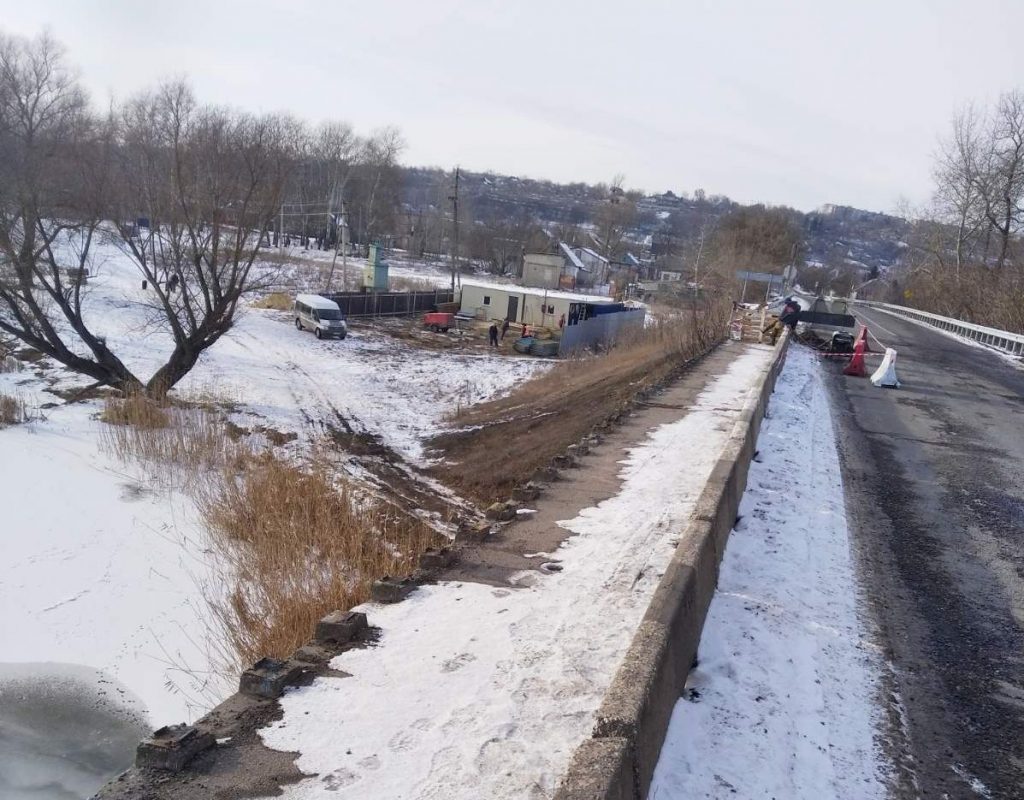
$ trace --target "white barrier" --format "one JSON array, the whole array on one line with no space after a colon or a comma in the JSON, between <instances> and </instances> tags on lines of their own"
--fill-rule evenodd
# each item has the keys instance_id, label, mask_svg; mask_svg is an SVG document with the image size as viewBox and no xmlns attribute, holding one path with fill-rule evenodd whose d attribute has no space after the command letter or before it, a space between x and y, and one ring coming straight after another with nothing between
<instances>
[{"instance_id":1,"label":"white barrier","mask_svg":"<svg viewBox=\"0 0 1024 800\"><path fill-rule=\"evenodd\" d=\"M906 307L871 301L855 300L856 304L878 309L899 316L906 317L978 342L1013 356L1024 357L1024 334L1017 334L938 315Z\"/></svg>"},{"instance_id":2,"label":"white barrier","mask_svg":"<svg viewBox=\"0 0 1024 800\"><path fill-rule=\"evenodd\" d=\"M876 387L885 388L900 388L900 383L897 377L895 367L897 355L897 351L892 348L887 348L883 360L875 373L871 376L870 380Z\"/></svg>"}]
</instances>

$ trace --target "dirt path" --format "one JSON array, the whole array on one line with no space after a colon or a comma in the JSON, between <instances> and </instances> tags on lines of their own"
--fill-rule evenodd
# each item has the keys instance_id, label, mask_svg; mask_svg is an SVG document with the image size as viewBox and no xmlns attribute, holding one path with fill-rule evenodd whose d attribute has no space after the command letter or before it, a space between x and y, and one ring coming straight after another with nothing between
<instances>
[{"instance_id":1,"label":"dirt path","mask_svg":"<svg viewBox=\"0 0 1024 800\"><path fill-rule=\"evenodd\" d=\"M580 467L561 471L561 479L548 485L540 498L525 505L537 512L500 526L484 542L466 547L460 552L460 561L445 571L441 577L450 580L465 580L507 586L512 575L523 570L538 569L551 559L547 554L552 554L571 533L559 525L559 521L572 519L581 511L616 495L621 487L620 463L629 448L641 442L650 430L684 417L695 399L710 381L721 375L740 351L736 345L722 345L605 434L601 443L580 459Z\"/></svg>"}]
</instances>

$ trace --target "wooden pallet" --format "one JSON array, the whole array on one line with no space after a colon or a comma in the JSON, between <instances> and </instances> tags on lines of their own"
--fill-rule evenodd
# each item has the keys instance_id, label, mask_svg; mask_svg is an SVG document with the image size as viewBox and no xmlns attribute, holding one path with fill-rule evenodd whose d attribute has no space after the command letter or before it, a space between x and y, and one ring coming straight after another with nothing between
<instances>
[{"instance_id":1,"label":"wooden pallet","mask_svg":"<svg viewBox=\"0 0 1024 800\"><path fill-rule=\"evenodd\" d=\"M761 343L768 337L763 332L766 327L778 317L774 315L768 315L765 307L757 310L741 308L734 311L730 323L730 338L734 340Z\"/></svg>"}]
</instances>

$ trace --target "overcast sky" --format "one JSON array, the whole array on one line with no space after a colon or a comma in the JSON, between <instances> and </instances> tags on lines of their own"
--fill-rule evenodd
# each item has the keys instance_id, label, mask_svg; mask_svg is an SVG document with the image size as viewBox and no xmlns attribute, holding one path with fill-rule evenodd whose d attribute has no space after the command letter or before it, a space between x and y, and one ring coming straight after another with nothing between
<instances>
[{"instance_id":1,"label":"overcast sky","mask_svg":"<svg viewBox=\"0 0 1024 800\"><path fill-rule=\"evenodd\" d=\"M703 189L745 202L761 201L809 209L830 202L889 212L902 196L919 203L929 194L931 156L955 109L970 101L985 102L1024 81L1024 2L1004 0L835 0L760 2L506 0L375 0L322 2L310 0L168 0L0 0L0 29L30 35L47 26L65 45L96 100L126 96L165 77L187 74L202 99L262 111L285 110L312 120L340 117L364 132L386 124L398 125L409 145L402 158L408 164L484 169L561 181L607 181L622 172L629 187L653 191Z\"/></svg>"}]
</instances>

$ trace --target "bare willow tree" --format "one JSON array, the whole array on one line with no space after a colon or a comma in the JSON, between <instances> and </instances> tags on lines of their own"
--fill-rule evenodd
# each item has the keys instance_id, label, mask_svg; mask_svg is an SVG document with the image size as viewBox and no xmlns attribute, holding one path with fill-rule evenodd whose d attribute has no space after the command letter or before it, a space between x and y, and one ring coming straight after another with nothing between
<instances>
[{"instance_id":1,"label":"bare willow tree","mask_svg":"<svg viewBox=\"0 0 1024 800\"><path fill-rule=\"evenodd\" d=\"M129 103L121 114L116 170L117 243L130 255L152 291L157 319L172 335L174 347L169 357L145 385L149 394L163 395L191 370L201 354L231 328L240 298L259 287L259 276L253 273L256 256L274 221L302 131L299 124L278 116L259 116L198 105L187 85L179 82L166 85Z\"/></svg>"},{"instance_id":2,"label":"bare willow tree","mask_svg":"<svg viewBox=\"0 0 1024 800\"><path fill-rule=\"evenodd\" d=\"M86 322L82 277L104 218L106 190L109 186L108 160L112 139L112 124L90 113L87 98L70 69L65 65L63 49L45 33L33 40L0 35L0 330L102 384L136 386L140 383Z\"/></svg>"},{"instance_id":3,"label":"bare willow tree","mask_svg":"<svg viewBox=\"0 0 1024 800\"><path fill-rule=\"evenodd\" d=\"M59 46L45 34L33 40L0 36L0 330L103 385L162 396L194 366L200 355L230 329L241 296L255 288L254 260L279 205L302 126L281 117L261 117L198 105L184 84L170 84L104 117L93 114ZM95 331L98 314L90 316L85 276L98 241L111 238L130 254L147 286L156 322L170 334L173 348L165 363L145 382L134 374Z\"/></svg>"}]
</instances>

